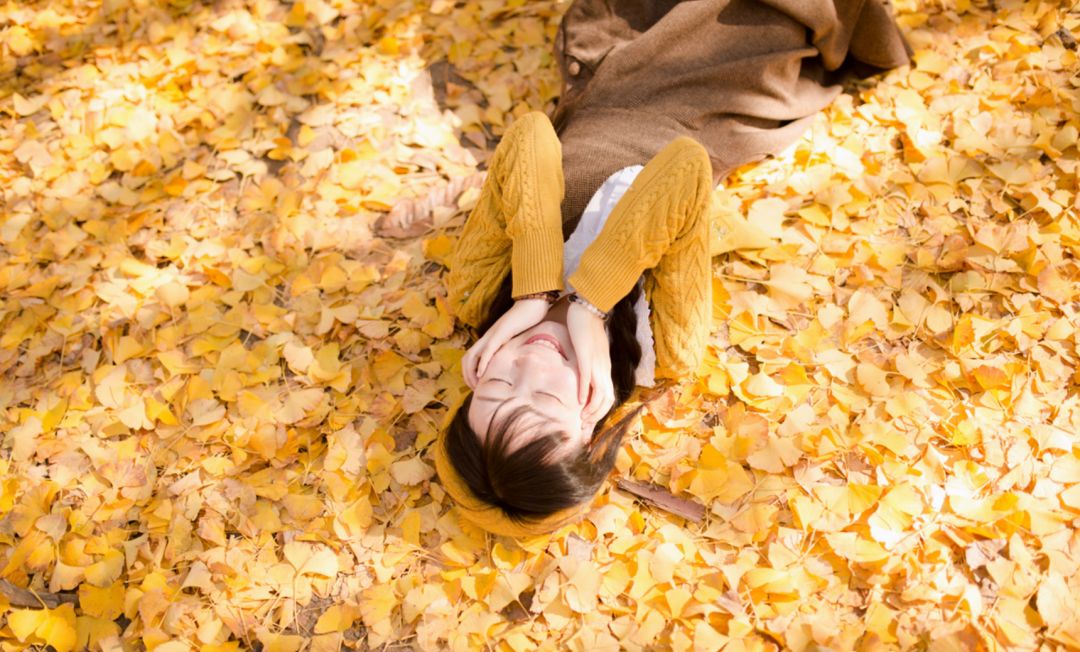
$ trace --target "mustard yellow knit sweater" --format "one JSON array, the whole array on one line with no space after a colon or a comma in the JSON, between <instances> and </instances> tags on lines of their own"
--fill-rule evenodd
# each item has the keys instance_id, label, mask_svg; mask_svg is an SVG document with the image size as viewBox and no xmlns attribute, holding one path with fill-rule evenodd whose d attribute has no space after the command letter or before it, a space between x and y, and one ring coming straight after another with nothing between
<instances>
[{"instance_id":1,"label":"mustard yellow knit sweater","mask_svg":"<svg viewBox=\"0 0 1080 652\"><path fill-rule=\"evenodd\" d=\"M602 310L610 310L644 274L657 362L656 377L677 377L693 371L700 361L710 326L711 300L709 210L712 187L710 161L704 148L691 138L676 137L645 166L609 216L600 234L584 252L579 267L568 280L580 295ZM546 115L534 111L518 119L505 133L492 159L480 199L465 224L452 257L448 285L450 303L460 321L475 327L483 322L505 274L512 270L512 297L549 290L562 290L562 234L560 205L564 189L560 144Z\"/></svg>"}]
</instances>

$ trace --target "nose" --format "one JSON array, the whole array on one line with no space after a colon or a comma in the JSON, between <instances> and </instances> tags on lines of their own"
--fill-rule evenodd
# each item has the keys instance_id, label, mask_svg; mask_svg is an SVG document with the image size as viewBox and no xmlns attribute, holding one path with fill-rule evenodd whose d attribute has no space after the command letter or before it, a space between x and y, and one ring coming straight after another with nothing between
<instances>
[{"instance_id":1,"label":"nose","mask_svg":"<svg viewBox=\"0 0 1080 652\"><path fill-rule=\"evenodd\" d=\"M553 356L546 351L535 347L527 347L516 356L513 364L523 369L538 368L547 366L551 363Z\"/></svg>"},{"instance_id":2,"label":"nose","mask_svg":"<svg viewBox=\"0 0 1080 652\"><path fill-rule=\"evenodd\" d=\"M556 372L565 368L564 360L556 354L547 349L533 348L522 351L519 356L515 359L514 364L523 374L531 374L547 372Z\"/></svg>"}]
</instances>

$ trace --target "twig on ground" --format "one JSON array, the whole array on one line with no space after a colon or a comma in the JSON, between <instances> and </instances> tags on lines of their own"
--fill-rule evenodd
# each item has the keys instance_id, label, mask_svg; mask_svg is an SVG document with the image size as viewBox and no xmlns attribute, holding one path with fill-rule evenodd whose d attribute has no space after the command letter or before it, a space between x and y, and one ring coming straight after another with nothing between
<instances>
[{"instance_id":1,"label":"twig on ground","mask_svg":"<svg viewBox=\"0 0 1080 652\"><path fill-rule=\"evenodd\" d=\"M705 506L691 500L678 497L658 485L619 478L616 483L617 488L632 494L648 504L696 523L700 523L704 519L705 511Z\"/></svg>"},{"instance_id":2,"label":"twig on ground","mask_svg":"<svg viewBox=\"0 0 1080 652\"><path fill-rule=\"evenodd\" d=\"M52 609L56 608L62 603L78 603L78 594L71 592L60 592L56 593L42 592L35 592L18 586L6 580L0 580L0 595L4 596L12 606L27 608L47 608Z\"/></svg>"}]
</instances>

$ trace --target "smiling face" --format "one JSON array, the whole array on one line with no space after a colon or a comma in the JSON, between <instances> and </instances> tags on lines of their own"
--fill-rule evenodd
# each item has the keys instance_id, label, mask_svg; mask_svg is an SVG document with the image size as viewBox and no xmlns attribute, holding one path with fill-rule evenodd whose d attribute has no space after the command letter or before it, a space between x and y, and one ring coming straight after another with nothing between
<instances>
[{"instance_id":1,"label":"smiling face","mask_svg":"<svg viewBox=\"0 0 1080 652\"><path fill-rule=\"evenodd\" d=\"M583 423L582 416L584 405L578 402L578 384L577 359L565 325L554 321L544 321L511 339L493 355L475 388L468 415L469 425L483 442L494 418L504 418L522 405L531 408L516 424L510 450L521 446L539 433L562 431L567 435L559 447L560 454L584 447L591 437L594 424Z\"/></svg>"}]
</instances>

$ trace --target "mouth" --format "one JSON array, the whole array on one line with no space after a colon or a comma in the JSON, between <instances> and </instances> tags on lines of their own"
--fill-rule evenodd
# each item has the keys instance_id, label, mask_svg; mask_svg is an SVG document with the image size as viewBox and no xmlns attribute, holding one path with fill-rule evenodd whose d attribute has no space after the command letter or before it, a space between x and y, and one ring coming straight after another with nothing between
<instances>
[{"instance_id":1,"label":"mouth","mask_svg":"<svg viewBox=\"0 0 1080 652\"><path fill-rule=\"evenodd\" d=\"M550 335L544 334L537 334L526 340L525 345L535 344L546 348L550 348L558 353L564 360L568 359L558 339Z\"/></svg>"}]
</instances>

